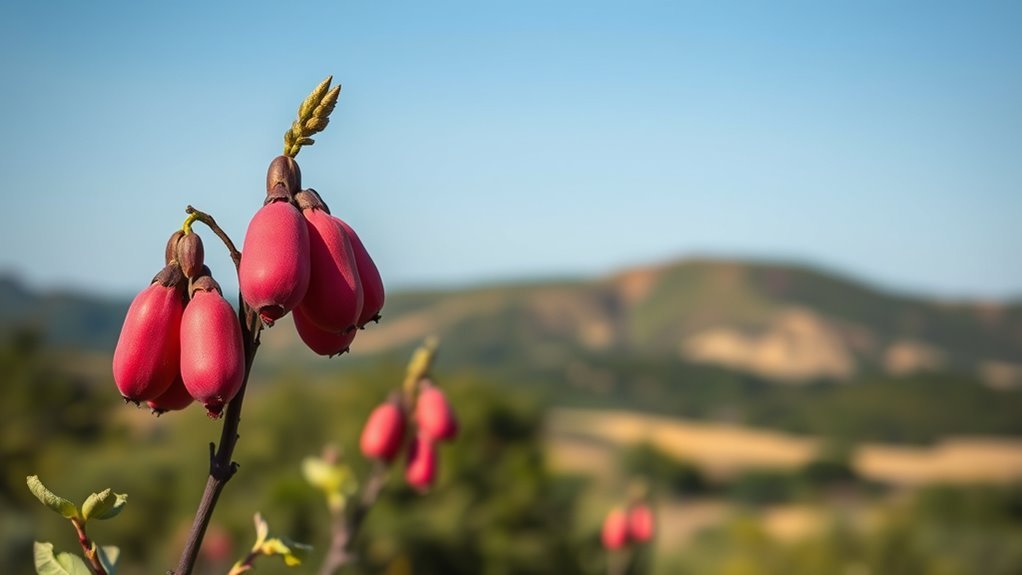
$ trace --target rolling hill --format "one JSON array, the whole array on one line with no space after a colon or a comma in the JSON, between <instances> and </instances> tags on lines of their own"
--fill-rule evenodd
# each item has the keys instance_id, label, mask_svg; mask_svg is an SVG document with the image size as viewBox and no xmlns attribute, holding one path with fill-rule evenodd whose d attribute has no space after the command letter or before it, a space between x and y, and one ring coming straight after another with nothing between
<instances>
[{"instance_id":1,"label":"rolling hill","mask_svg":"<svg viewBox=\"0 0 1022 575\"><path fill-rule=\"evenodd\" d=\"M711 260L692 260L628 270L602 279L498 285L448 291L401 293L391 297L384 311L384 321L361 334L352 349L359 358L396 350L402 353L430 333L442 337L448 361L464 366L531 366L537 370L564 369L587 357L602 357L712 365L778 382L844 381L864 373L906 374L943 371L974 374L994 385L1010 386L1022 383L1022 305L982 302L945 302L886 292L851 279L802 266ZM275 331L265 337L275 349L297 352L301 342Z\"/></svg>"},{"instance_id":2,"label":"rolling hill","mask_svg":"<svg viewBox=\"0 0 1022 575\"><path fill-rule=\"evenodd\" d=\"M497 285L450 290L390 293L382 322L361 333L353 346L356 359L405 353L426 336L434 333L443 339L445 363L461 367L506 368L515 373L545 372L560 373L599 386L600 374L586 366L607 357L619 361L713 366L775 382L845 381L866 373L954 372L972 374L993 385L1009 387L1022 384L1022 303L946 302L881 290L850 278L804 266L755 262L697 259L626 270L604 278ZM66 292L34 293L8 276L0 279L0 324L7 329L15 325L32 325L55 344L98 350L112 349L127 302ZM278 363L312 357L289 328L264 331L265 362Z\"/></svg>"}]
</instances>

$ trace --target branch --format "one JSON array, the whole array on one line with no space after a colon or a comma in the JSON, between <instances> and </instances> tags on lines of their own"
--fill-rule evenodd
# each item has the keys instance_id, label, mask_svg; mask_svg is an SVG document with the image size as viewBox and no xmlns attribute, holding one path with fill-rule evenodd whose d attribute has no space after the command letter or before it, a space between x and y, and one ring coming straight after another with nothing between
<instances>
[{"instance_id":1,"label":"branch","mask_svg":"<svg viewBox=\"0 0 1022 575\"><path fill-rule=\"evenodd\" d=\"M332 575L355 558L351 551L353 542L369 511L378 499L387 478L388 467L385 462L377 460L374 465L357 505L350 514L345 515L343 510L333 511L332 532L331 544L320 570L319 575Z\"/></svg>"},{"instance_id":2,"label":"branch","mask_svg":"<svg viewBox=\"0 0 1022 575\"><path fill-rule=\"evenodd\" d=\"M199 549L221 491L237 470L238 464L231 459L238 439L238 430L243 401L251 371L260 341L261 323L256 312L249 307L239 293L239 319L241 326L245 357L245 371L242 386L236 395L228 404L218 448L210 442L210 465L209 476L184 548L177 567L173 574L178 575L191 575ZM241 254L227 235L208 214L188 206L185 211L192 217L208 226L225 244L236 266L240 266Z\"/></svg>"},{"instance_id":3,"label":"branch","mask_svg":"<svg viewBox=\"0 0 1022 575\"><path fill-rule=\"evenodd\" d=\"M233 566L228 575L239 575L248 571L254 568L254 563L255 559L259 554L257 550L253 550L248 553L244 559Z\"/></svg>"},{"instance_id":4,"label":"branch","mask_svg":"<svg viewBox=\"0 0 1022 575\"><path fill-rule=\"evenodd\" d=\"M628 575L631 571L634 563L635 553L631 548L610 553L608 557L608 575Z\"/></svg>"},{"instance_id":5,"label":"branch","mask_svg":"<svg viewBox=\"0 0 1022 575\"><path fill-rule=\"evenodd\" d=\"M200 221L209 227L221 240L225 245L236 268L240 269L241 255L230 238L223 229L219 227L214 218L210 215L194 208L189 204L184 211L190 216L186 219L186 226L190 226L192 221Z\"/></svg>"},{"instance_id":6,"label":"branch","mask_svg":"<svg viewBox=\"0 0 1022 575\"><path fill-rule=\"evenodd\" d=\"M72 517L71 522L74 526L78 535L78 539L85 556L88 560L91 568L95 575L108 575L100 560L98 554L98 548L93 541L90 540L86 533L84 523L80 520Z\"/></svg>"}]
</instances>

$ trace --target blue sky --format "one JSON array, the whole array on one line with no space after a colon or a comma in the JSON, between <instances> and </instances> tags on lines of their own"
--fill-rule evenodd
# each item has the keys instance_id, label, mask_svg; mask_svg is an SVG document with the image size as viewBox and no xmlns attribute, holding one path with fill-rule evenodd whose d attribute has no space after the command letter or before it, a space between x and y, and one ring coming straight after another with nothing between
<instances>
[{"instance_id":1,"label":"blue sky","mask_svg":"<svg viewBox=\"0 0 1022 575\"><path fill-rule=\"evenodd\" d=\"M564 2L353 2L135 3L25 2L5 8L1 23L0 162L8 218L0 230L0 270L15 271L38 286L76 286L126 294L143 287L160 267L165 238L181 223L187 203L213 213L240 245L249 216L261 205L266 164L276 155L301 97L331 72L344 88L330 127L298 156L305 177L362 236L391 287L605 273L620 267L700 253L814 262L894 288L948 297L1022 295L1022 2L799 2ZM206 241L215 273L229 286L228 260Z\"/></svg>"}]
</instances>

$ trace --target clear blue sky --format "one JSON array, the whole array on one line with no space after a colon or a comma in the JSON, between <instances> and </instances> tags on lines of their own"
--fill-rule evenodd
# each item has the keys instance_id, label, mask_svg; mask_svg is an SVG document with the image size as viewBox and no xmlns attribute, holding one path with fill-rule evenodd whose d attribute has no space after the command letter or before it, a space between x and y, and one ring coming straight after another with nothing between
<instances>
[{"instance_id":1,"label":"clear blue sky","mask_svg":"<svg viewBox=\"0 0 1022 575\"><path fill-rule=\"evenodd\" d=\"M6 7L1 21L0 160L7 220L0 228L0 270L13 270L40 286L72 286L127 294L143 287L160 267L165 238L181 223L187 203L213 213L240 244L248 219L262 201L264 174L303 95L330 72L345 86L329 129L298 156L306 179L361 233L391 287L602 273L624 266L702 252L821 263L897 289L951 296L1022 295L1022 3L938 2L463 2L245 2L237 4L170 2L22 2ZM216 274L228 276L227 260L207 241Z\"/></svg>"}]
</instances>

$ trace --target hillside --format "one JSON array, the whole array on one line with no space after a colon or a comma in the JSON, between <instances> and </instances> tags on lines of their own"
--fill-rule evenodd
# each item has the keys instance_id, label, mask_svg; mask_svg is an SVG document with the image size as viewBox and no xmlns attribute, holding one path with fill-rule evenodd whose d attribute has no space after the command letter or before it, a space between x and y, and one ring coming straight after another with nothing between
<instances>
[{"instance_id":1,"label":"hillside","mask_svg":"<svg viewBox=\"0 0 1022 575\"><path fill-rule=\"evenodd\" d=\"M16 278L10 275L0 275L0 335L16 329L27 329L43 338L49 343L57 346L89 351L112 353L129 302L113 298L106 298L66 290L42 292L32 291Z\"/></svg>"},{"instance_id":2,"label":"hillside","mask_svg":"<svg viewBox=\"0 0 1022 575\"><path fill-rule=\"evenodd\" d=\"M383 321L360 334L353 347L355 359L405 353L425 336L436 333L445 341L445 363L458 367L495 368L515 374L544 374L599 387L602 381L599 366L607 361L663 365L704 365L778 382L844 381L869 373L904 375L920 372L950 372L973 375L995 386L1008 387L1022 385L1022 305L966 302L951 303L886 292L849 278L803 266L714 260L688 260L657 266L631 269L600 279L512 284L442 291L389 293ZM112 350L127 302L89 297L68 292L33 293L9 277L0 279L0 326L31 325L55 344L95 350ZM312 356L289 329L269 329L264 336L265 361L277 365Z\"/></svg>"},{"instance_id":3,"label":"hillside","mask_svg":"<svg viewBox=\"0 0 1022 575\"><path fill-rule=\"evenodd\" d=\"M867 373L906 375L917 372L955 372L975 375L994 385L1011 386L1022 384L1022 306L1015 304L943 302L885 292L848 278L805 267L732 261L690 260L661 266L633 269L595 280L489 286L462 290L395 294L388 302L381 325L370 327L356 339L355 354L361 358L399 349L402 353L430 333L438 334L446 343L448 362L476 366L530 366L536 371L552 370L593 379L579 364L592 357L712 365L773 381L798 382L845 380ZM291 352L301 345L287 334L275 332L266 336L273 347Z\"/></svg>"}]
</instances>

